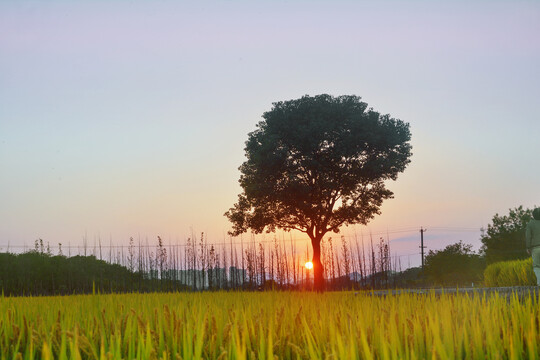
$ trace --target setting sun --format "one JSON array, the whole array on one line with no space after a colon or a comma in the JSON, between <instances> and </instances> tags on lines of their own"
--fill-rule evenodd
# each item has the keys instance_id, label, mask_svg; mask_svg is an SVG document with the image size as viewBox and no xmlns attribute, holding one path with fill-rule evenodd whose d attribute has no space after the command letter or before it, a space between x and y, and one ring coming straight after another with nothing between
<instances>
[{"instance_id":1,"label":"setting sun","mask_svg":"<svg viewBox=\"0 0 540 360\"><path fill-rule=\"evenodd\" d=\"M305 267L309 270L313 268L313 263L309 261L305 263Z\"/></svg>"}]
</instances>

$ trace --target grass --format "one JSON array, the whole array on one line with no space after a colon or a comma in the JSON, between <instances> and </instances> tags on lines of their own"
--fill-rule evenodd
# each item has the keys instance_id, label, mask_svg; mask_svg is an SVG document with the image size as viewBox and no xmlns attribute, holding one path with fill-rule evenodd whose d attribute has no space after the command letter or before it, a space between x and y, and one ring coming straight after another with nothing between
<instances>
[{"instance_id":1,"label":"grass","mask_svg":"<svg viewBox=\"0 0 540 360\"><path fill-rule=\"evenodd\" d=\"M539 301L533 296L520 301L516 295L509 300L500 296L436 295L405 294L377 298L369 293L331 292L325 294L276 292L254 293L212 293L143 294L18 298L0 297L0 359L7 359L158 359L320 359L325 358L348 359L369 359L466 358L479 359L490 358L515 359L539 357L540 331Z\"/></svg>"}]
</instances>

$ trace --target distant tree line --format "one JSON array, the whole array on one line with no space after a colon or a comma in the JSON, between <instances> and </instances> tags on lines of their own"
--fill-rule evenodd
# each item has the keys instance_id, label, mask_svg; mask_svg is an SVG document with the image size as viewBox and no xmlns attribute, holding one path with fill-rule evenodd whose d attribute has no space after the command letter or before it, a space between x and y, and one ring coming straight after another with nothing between
<instances>
[{"instance_id":1,"label":"distant tree line","mask_svg":"<svg viewBox=\"0 0 540 360\"><path fill-rule=\"evenodd\" d=\"M477 254L472 251L472 245L460 242L449 245L442 250L429 252L425 259L425 274L428 282L434 285L449 286L464 285L469 286L481 283L485 266L485 259L481 255Z\"/></svg>"},{"instance_id":2,"label":"distant tree line","mask_svg":"<svg viewBox=\"0 0 540 360\"><path fill-rule=\"evenodd\" d=\"M256 242L253 237L250 241L230 238L229 243L212 244L202 232L198 238L194 235L181 245L165 244L160 236L154 245L131 238L128 246L103 246L100 242L88 248L86 238L80 255L69 256L71 251L58 245L54 255L49 244L40 239L36 240L33 249L22 254L0 253L0 288L5 295L41 295L122 292L226 290L309 289L313 288L313 274L303 266L310 257L309 246L302 252L293 240L278 239ZM474 253L471 246L460 241L441 250L429 251L425 259L425 269L412 268L402 271L399 257L391 257L389 240L381 238L377 240L354 237L325 238L321 244L321 260L324 266L324 278L328 290L353 289L376 289L402 287L447 286L465 286L482 283L483 271L488 264L505 260L527 258L524 241L524 228L532 216L532 210L517 207L504 216L496 214L481 238L483 246L478 253Z\"/></svg>"},{"instance_id":3,"label":"distant tree line","mask_svg":"<svg viewBox=\"0 0 540 360\"><path fill-rule=\"evenodd\" d=\"M532 218L532 209L526 209L520 206L509 210L509 214L505 215L495 214L487 228L482 230L481 238L482 246L478 253L472 252L472 246L461 242L449 245L444 250L430 251L425 259L425 269L419 278L423 277L424 281L432 285L448 286L477 284L483 282L484 269L491 264L504 261L525 259L529 257L526 250L525 241L525 227Z\"/></svg>"},{"instance_id":4,"label":"distant tree line","mask_svg":"<svg viewBox=\"0 0 540 360\"><path fill-rule=\"evenodd\" d=\"M165 290L174 288L180 290L187 288L179 284L173 284L165 281L150 279L138 272L130 272L126 267L116 264L110 264L93 256L79 256L67 257L58 255L54 256L46 253L42 254L32 251L21 254L0 253L0 288L4 295L60 295L94 293L113 293L137 291L144 292Z\"/></svg>"},{"instance_id":5,"label":"distant tree line","mask_svg":"<svg viewBox=\"0 0 540 360\"><path fill-rule=\"evenodd\" d=\"M84 247L81 255L65 256L61 246L56 247L58 254L54 254L49 244L40 239L36 240L34 248L21 254L0 253L0 287L5 295L40 295L120 292L175 291L231 289L257 290L270 289L311 289L313 285L313 274L304 265L309 258L309 248L300 252L295 241L277 240L260 242L250 241L234 243L209 244L203 232L199 238L193 236L183 245L165 245L161 237L157 237L157 244L152 246L130 238L129 246L104 246L97 244L92 248ZM380 238L375 243L371 237L368 243L356 238L351 241L343 236L338 239L327 238L322 243L322 257L325 267L325 277L328 289L362 289L383 288L400 286L398 272L401 268L398 258L392 258L388 240Z\"/></svg>"}]
</instances>

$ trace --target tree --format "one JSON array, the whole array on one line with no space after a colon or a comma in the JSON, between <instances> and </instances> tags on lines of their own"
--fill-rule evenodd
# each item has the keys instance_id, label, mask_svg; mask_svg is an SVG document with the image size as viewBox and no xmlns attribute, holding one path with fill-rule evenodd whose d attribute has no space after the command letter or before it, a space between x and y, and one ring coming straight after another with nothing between
<instances>
[{"instance_id":1,"label":"tree","mask_svg":"<svg viewBox=\"0 0 540 360\"><path fill-rule=\"evenodd\" d=\"M485 264L484 259L479 255L475 254L472 250L472 245L464 244L461 240L460 242L447 246L444 250L434 251L430 250L425 259L425 267L424 271L427 278L439 285L451 285L470 284L481 280Z\"/></svg>"},{"instance_id":2,"label":"tree","mask_svg":"<svg viewBox=\"0 0 540 360\"><path fill-rule=\"evenodd\" d=\"M488 224L487 230L481 237L482 246L481 251L485 256L488 264L501 261L521 259L528 257L525 244L525 231L527 223L532 219L532 209L523 209L523 205L513 209L509 209L509 214L502 216L497 213L494 216L491 224Z\"/></svg>"},{"instance_id":3,"label":"tree","mask_svg":"<svg viewBox=\"0 0 540 360\"><path fill-rule=\"evenodd\" d=\"M386 188L385 181L397 179L398 173L403 172L410 160L411 152L409 124L374 111L357 96L343 96L335 97L325 94L312 97L306 96L299 99L274 103L271 110L263 114L263 121L259 122L256 130L248 134L245 150L247 159L239 168L241 175L239 181L243 191L238 197L238 202L225 214L232 223L233 229L229 234L236 236L250 229L255 233L270 232L280 229L287 231L296 230L306 233L312 241L315 289L322 291L324 287L323 268L321 261L320 243L324 235L331 231L337 233L342 225L365 224L377 214L384 199L393 198L393 193Z\"/></svg>"}]
</instances>

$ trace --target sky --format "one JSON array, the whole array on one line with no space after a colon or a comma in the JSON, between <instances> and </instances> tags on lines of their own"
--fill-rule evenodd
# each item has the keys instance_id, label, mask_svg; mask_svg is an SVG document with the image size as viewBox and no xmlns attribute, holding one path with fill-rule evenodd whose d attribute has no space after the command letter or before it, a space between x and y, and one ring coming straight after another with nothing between
<instances>
[{"instance_id":1,"label":"sky","mask_svg":"<svg viewBox=\"0 0 540 360\"><path fill-rule=\"evenodd\" d=\"M428 229L423 238L428 250L436 250L460 240L479 248L480 228L488 226L494 214L506 214L511 207L540 205L539 178L540 123L537 111L540 88L540 1L204 1L1 1L0 6L0 251L31 245L38 237L51 244L81 244L83 237L127 244L130 236L182 240L204 231L210 241L223 241L230 226L223 214L234 204L240 191L238 166L244 161L244 141L275 101L295 99L307 94L358 95L375 110L410 123L413 151L410 166L389 186L396 196L383 204L380 215L367 225L343 228L343 235L388 236L392 251L413 265L419 263L420 226ZM293 239L306 239L301 233L292 233Z\"/></svg>"}]
</instances>

